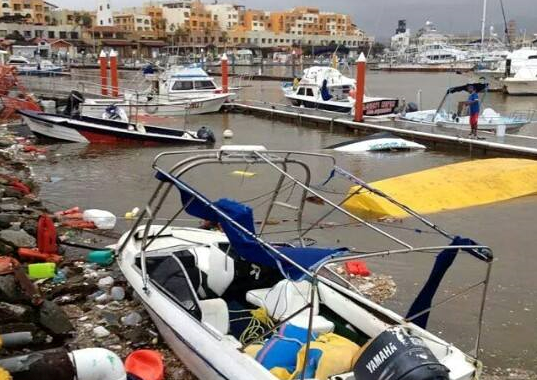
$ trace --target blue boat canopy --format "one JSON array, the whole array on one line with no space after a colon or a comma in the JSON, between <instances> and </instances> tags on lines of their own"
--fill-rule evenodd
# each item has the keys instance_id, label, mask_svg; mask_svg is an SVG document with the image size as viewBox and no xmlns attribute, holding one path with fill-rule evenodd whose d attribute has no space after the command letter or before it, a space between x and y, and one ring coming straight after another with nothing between
<instances>
[{"instance_id":1,"label":"blue boat canopy","mask_svg":"<svg viewBox=\"0 0 537 380\"><path fill-rule=\"evenodd\" d=\"M291 260L305 269L312 270L331 258L339 256L348 251L346 248L342 248L278 247L271 247L277 251L272 250L256 238L253 211L250 207L234 200L223 198L215 202L211 201L182 181L161 170L157 169L156 178L164 182L171 182L177 187L180 193L181 201L187 213L193 216L219 224L228 238L231 245L237 254L245 260L252 263L275 268L279 268L283 275L293 280L298 280L304 277L305 273L279 255L277 252ZM242 228L235 225L239 224Z\"/></svg>"}]
</instances>

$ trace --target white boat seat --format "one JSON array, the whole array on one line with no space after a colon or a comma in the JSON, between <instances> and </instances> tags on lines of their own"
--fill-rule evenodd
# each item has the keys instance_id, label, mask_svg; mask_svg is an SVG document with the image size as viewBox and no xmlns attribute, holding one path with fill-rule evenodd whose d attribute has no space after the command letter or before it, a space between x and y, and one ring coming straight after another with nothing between
<instances>
[{"instance_id":1,"label":"white boat seat","mask_svg":"<svg viewBox=\"0 0 537 380\"><path fill-rule=\"evenodd\" d=\"M250 303L256 306L265 308L269 316L276 320L284 320L308 304L311 297L311 284L307 281L302 281L296 282L285 279L279 282L271 288L249 290L246 294L246 300ZM319 305L319 301L318 296L315 297L313 308L314 315L318 315ZM309 308L308 308L298 315L309 315Z\"/></svg>"},{"instance_id":2,"label":"white boat seat","mask_svg":"<svg viewBox=\"0 0 537 380\"><path fill-rule=\"evenodd\" d=\"M229 330L229 312L227 304L224 300L220 298L215 298L217 299L200 300L199 305L201 310L202 318L202 322L211 326L218 331L224 335L228 334Z\"/></svg>"},{"instance_id":3,"label":"white boat seat","mask_svg":"<svg viewBox=\"0 0 537 380\"><path fill-rule=\"evenodd\" d=\"M314 315L312 322L312 330L314 334L320 335L333 332L335 328L335 324L331 321L320 315ZM293 325L304 329L308 329L309 325L309 315L301 313L287 322Z\"/></svg>"}]
</instances>

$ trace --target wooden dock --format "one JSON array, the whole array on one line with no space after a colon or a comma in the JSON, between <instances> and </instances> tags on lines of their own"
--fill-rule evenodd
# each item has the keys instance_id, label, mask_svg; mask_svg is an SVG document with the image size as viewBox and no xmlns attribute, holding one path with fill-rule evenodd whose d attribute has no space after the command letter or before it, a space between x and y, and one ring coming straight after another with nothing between
<instances>
[{"instance_id":1,"label":"wooden dock","mask_svg":"<svg viewBox=\"0 0 537 380\"><path fill-rule=\"evenodd\" d=\"M364 122L356 122L348 115L331 114L279 104L266 103L254 101L237 101L226 105L227 109L232 112L236 110L257 116L287 121L303 125L325 125L331 127L343 127L365 133L388 132L406 139L426 144L436 149L441 148L462 150L477 154L485 154L515 157L525 157L537 159L537 137L524 135L508 134L502 137L497 136L493 133L480 131L480 139L473 139L467 138L468 131L454 130L435 126L398 121L393 118L382 117L366 118Z\"/></svg>"}]
</instances>

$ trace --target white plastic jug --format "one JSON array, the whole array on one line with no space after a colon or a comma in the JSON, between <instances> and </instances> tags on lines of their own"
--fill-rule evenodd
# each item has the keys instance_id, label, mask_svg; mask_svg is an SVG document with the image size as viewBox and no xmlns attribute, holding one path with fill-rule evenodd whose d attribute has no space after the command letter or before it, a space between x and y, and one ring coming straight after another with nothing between
<instances>
[{"instance_id":1,"label":"white plastic jug","mask_svg":"<svg viewBox=\"0 0 537 380\"><path fill-rule=\"evenodd\" d=\"M95 209L92 209L84 211L83 216L83 220L93 222L98 229L109 230L114 228L116 223L116 219L115 215L107 211Z\"/></svg>"}]
</instances>

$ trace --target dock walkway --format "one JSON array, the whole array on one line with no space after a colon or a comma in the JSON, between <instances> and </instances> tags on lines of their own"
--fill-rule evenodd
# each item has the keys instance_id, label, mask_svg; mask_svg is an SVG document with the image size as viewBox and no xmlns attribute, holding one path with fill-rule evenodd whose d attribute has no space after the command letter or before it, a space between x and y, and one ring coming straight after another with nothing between
<instances>
[{"instance_id":1,"label":"dock walkway","mask_svg":"<svg viewBox=\"0 0 537 380\"><path fill-rule=\"evenodd\" d=\"M525 128L518 134L507 134L501 137L490 132L480 131L479 135L480 139L467 139L468 131L435 126L425 124L405 122L386 117L366 117L364 122L355 122L350 115L329 114L324 112L296 107L288 105L247 100L240 100L226 105L229 110L237 110L254 115L295 122L301 124L327 125L331 127L340 126L369 133L374 132L389 132L404 138L429 145L468 150L478 153L492 153L498 155L531 157L537 159L537 136L525 135ZM526 129L537 128L537 124L529 124Z\"/></svg>"}]
</instances>

